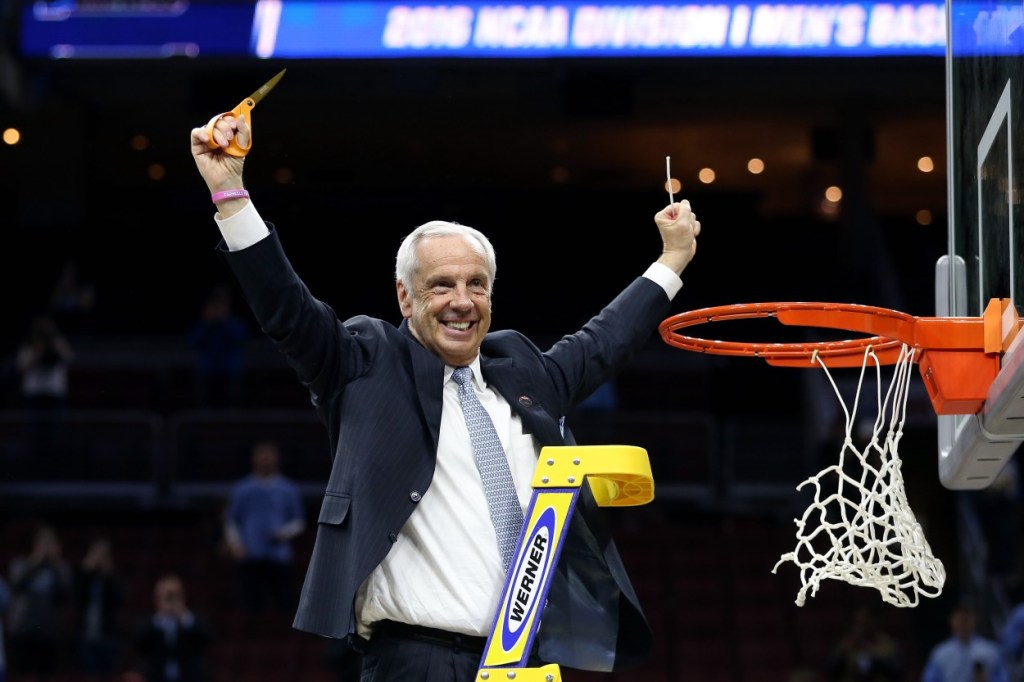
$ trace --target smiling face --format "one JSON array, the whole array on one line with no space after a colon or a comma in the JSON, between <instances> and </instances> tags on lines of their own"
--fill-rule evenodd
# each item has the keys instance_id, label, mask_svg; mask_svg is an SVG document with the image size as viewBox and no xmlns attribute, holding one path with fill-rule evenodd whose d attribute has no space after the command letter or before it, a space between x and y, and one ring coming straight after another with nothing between
<instances>
[{"instance_id":1,"label":"smiling face","mask_svg":"<svg viewBox=\"0 0 1024 682\"><path fill-rule=\"evenodd\" d=\"M457 235L425 237L416 244L419 266L412 278L412 286L408 287L401 281L397 282L398 300L403 317L409 320L411 331L424 347L437 355L447 364L455 366L469 365L477 356L483 339L490 326L491 298L491 283L485 258L465 237Z\"/></svg>"}]
</instances>

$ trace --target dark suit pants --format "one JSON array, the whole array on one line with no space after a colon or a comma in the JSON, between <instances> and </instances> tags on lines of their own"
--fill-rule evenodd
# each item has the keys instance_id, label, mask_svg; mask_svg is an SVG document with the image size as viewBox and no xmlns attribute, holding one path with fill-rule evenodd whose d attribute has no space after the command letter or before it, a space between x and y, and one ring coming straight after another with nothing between
<instances>
[{"instance_id":1,"label":"dark suit pants","mask_svg":"<svg viewBox=\"0 0 1024 682\"><path fill-rule=\"evenodd\" d=\"M398 636L375 636L367 645L363 658L361 682L474 682L480 667L481 651L467 651L451 644L427 642Z\"/></svg>"}]
</instances>

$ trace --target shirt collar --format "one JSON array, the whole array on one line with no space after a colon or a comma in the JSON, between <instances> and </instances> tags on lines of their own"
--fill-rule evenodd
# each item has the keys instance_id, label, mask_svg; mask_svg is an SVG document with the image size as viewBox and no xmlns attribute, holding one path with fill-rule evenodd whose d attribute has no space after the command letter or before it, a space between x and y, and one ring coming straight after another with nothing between
<instances>
[{"instance_id":1,"label":"shirt collar","mask_svg":"<svg viewBox=\"0 0 1024 682\"><path fill-rule=\"evenodd\" d=\"M478 354L474 360L469 366L471 370L473 379L474 386L478 389L486 389L486 382L483 380L480 365L480 355ZM444 384L447 384L457 367L445 364Z\"/></svg>"}]
</instances>

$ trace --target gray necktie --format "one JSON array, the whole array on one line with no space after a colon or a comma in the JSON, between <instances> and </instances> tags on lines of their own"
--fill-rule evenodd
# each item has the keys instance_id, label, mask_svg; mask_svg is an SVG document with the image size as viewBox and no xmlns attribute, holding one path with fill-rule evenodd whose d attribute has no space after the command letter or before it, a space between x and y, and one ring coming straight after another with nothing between
<instances>
[{"instance_id":1,"label":"gray necktie","mask_svg":"<svg viewBox=\"0 0 1024 682\"><path fill-rule=\"evenodd\" d=\"M452 377L459 386L459 397L471 439L477 467L484 485L484 489L490 509L490 516L496 532L503 565L507 569L515 550L523 522L523 516L505 453L491 418L475 394L472 383L472 373L470 367L458 367Z\"/></svg>"}]
</instances>

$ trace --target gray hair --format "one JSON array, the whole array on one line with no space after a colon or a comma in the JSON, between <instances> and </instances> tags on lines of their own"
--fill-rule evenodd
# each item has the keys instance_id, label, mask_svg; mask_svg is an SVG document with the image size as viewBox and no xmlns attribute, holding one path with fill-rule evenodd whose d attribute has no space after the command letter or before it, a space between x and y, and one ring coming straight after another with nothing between
<instances>
[{"instance_id":1,"label":"gray hair","mask_svg":"<svg viewBox=\"0 0 1024 682\"><path fill-rule=\"evenodd\" d=\"M495 251L489 239L481 232L471 227L458 223L436 220L422 224L405 237L398 250L396 260L395 279L411 289L413 277L419 268L417 248L419 242L426 237L462 236L471 247L485 259L492 292L496 274L496 260Z\"/></svg>"}]
</instances>

